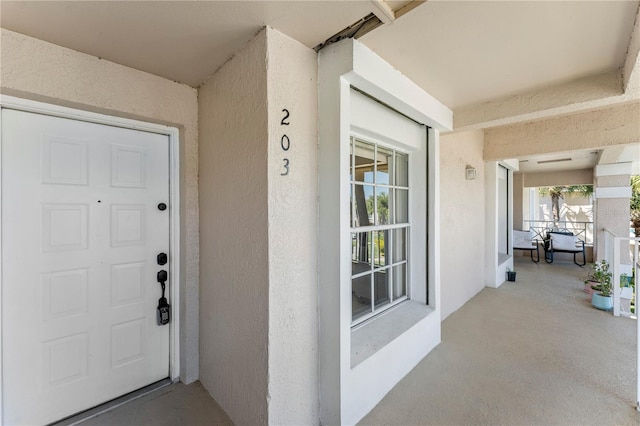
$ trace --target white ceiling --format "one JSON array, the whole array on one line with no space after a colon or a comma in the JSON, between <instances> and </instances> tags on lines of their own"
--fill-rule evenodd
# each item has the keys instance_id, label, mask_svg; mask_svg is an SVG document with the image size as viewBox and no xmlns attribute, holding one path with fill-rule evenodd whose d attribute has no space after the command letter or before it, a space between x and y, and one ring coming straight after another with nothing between
<instances>
[{"instance_id":1,"label":"white ceiling","mask_svg":"<svg viewBox=\"0 0 640 426\"><path fill-rule=\"evenodd\" d=\"M623 65L638 6L638 1L496 1L437 1L431 0L398 19L392 24L381 27L363 37L361 41L450 108L464 106L616 69Z\"/></svg>"},{"instance_id":2,"label":"white ceiling","mask_svg":"<svg viewBox=\"0 0 640 426\"><path fill-rule=\"evenodd\" d=\"M616 146L602 150L584 150L558 153L530 156L522 157L518 158L519 162L519 173L533 173L587 169L592 168L599 164L626 163L631 163L631 175L640 175L640 143L626 145Z\"/></svg>"},{"instance_id":3,"label":"white ceiling","mask_svg":"<svg viewBox=\"0 0 640 426\"><path fill-rule=\"evenodd\" d=\"M449 107L454 108L618 68L622 66L639 1L589 1L575 2L517 1L446 1L430 0L389 24L383 25L360 39L365 44ZM269 25L312 48L337 32L377 9L370 0L340 1L63 1L1 1L0 25L5 28L194 86L199 85L240 48L264 25ZM392 8L399 9L407 1L388 1Z\"/></svg>"},{"instance_id":4,"label":"white ceiling","mask_svg":"<svg viewBox=\"0 0 640 426\"><path fill-rule=\"evenodd\" d=\"M576 170L592 168L596 165L598 158L598 151L590 150L585 151L579 151L549 154L519 158L519 173L526 173L548 172L566 170Z\"/></svg>"},{"instance_id":5,"label":"white ceiling","mask_svg":"<svg viewBox=\"0 0 640 426\"><path fill-rule=\"evenodd\" d=\"M265 25L271 26L308 46L313 47L372 12L374 6L368 1L127 1L13 1L2 0L0 8L0 26L27 35L196 87L204 81L257 33Z\"/></svg>"}]
</instances>

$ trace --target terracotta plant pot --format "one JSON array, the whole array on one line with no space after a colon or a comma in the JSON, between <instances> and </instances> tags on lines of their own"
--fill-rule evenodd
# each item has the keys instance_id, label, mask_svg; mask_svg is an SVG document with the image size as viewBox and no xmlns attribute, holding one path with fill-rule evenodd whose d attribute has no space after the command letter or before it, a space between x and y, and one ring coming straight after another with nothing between
<instances>
[{"instance_id":1,"label":"terracotta plant pot","mask_svg":"<svg viewBox=\"0 0 640 426\"><path fill-rule=\"evenodd\" d=\"M593 294L599 292L600 290L597 286L592 284L593 285L590 285L588 292L588 300L592 302L592 298ZM597 288L594 288L595 287Z\"/></svg>"},{"instance_id":2,"label":"terracotta plant pot","mask_svg":"<svg viewBox=\"0 0 640 426\"><path fill-rule=\"evenodd\" d=\"M583 292L584 292L590 295L592 294L592 289L591 287L600 284L596 281L587 281L584 283L584 287Z\"/></svg>"}]
</instances>

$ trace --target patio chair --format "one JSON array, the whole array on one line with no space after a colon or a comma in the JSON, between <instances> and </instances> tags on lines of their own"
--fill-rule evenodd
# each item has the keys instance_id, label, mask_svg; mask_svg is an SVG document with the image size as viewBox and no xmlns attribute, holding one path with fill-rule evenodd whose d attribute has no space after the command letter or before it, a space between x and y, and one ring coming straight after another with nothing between
<instances>
[{"instance_id":1,"label":"patio chair","mask_svg":"<svg viewBox=\"0 0 640 426\"><path fill-rule=\"evenodd\" d=\"M545 257L545 261L548 263L553 263L554 259L554 253L558 252L573 253L573 260L575 264L581 267L586 265L585 243L570 232L551 231L547 233L547 238L544 243ZM582 253L583 260L582 263L578 263L575 255Z\"/></svg>"},{"instance_id":2,"label":"patio chair","mask_svg":"<svg viewBox=\"0 0 640 426\"><path fill-rule=\"evenodd\" d=\"M534 263L538 263L540 259L539 252L539 241L533 239L531 231L513 230L513 249L518 250L529 251L531 259ZM536 259L534 259L533 254L534 250L536 253Z\"/></svg>"}]
</instances>

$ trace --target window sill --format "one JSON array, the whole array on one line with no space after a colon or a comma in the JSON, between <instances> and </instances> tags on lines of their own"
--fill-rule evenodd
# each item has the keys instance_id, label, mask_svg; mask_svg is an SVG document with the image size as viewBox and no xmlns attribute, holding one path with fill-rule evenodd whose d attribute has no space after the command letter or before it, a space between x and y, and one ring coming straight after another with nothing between
<instances>
[{"instance_id":1,"label":"window sill","mask_svg":"<svg viewBox=\"0 0 640 426\"><path fill-rule=\"evenodd\" d=\"M423 304L411 300L397 306L385 312L379 316L353 329L351 333L351 368L353 368L368 358L400 336L416 324L434 312L434 309Z\"/></svg>"}]
</instances>

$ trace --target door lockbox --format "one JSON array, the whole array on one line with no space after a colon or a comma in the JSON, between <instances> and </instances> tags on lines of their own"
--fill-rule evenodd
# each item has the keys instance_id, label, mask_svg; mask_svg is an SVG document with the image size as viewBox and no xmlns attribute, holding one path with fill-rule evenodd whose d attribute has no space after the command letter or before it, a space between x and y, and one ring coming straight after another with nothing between
<instances>
[{"instance_id":1,"label":"door lockbox","mask_svg":"<svg viewBox=\"0 0 640 426\"><path fill-rule=\"evenodd\" d=\"M157 312L157 325L167 325L170 321L170 306L167 302L166 297L160 297Z\"/></svg>"},{"instance_id":2,"label":"door lockbox","mask_svg":"<svg viewBox=\"0 0 640 426\"><path fill-rule=\"evenodd\" d=\"M165 296L165 292L166 282L168 278L168 274L166 270L160 270L157 274L157 280L161 285L162 291L162 295L158 302L157 313L157 325L167 325L170 321L170 307ZM159 254L158 258L159 260L160 256Z\"/></svg>"}]
</instances>

